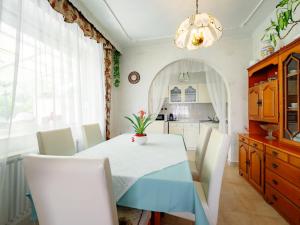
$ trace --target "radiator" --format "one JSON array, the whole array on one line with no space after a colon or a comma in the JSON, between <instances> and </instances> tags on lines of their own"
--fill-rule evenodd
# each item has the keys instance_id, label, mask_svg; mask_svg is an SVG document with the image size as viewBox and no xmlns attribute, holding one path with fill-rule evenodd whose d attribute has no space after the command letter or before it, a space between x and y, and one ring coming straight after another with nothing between
<instances>
[{"instance_id":1,"label":"radiator","mask_svg":"<svg viewBox=\"0 0 300 225\"><path fill-rule=\"evenodd\" d=\"M6 169L6 177L4 191L5 195L4 196L4 201L0 203L0 225L13 225L17 224L24 219L30 214L30 204L28 200L25 195L28 191L28 188L25 179L23 166L23 162L21 157L12 157L7 160Z\"/></svg>"}]
</instances>

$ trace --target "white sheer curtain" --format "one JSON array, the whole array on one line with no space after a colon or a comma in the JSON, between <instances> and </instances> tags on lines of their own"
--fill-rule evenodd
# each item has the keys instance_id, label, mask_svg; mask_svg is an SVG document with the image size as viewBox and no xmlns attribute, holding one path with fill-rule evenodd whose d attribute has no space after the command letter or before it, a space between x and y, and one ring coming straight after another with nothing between
<instances>
[{"instance_id":1,"label":"white sheer curtain","mask_svg":"<svg viewBox=\"0 0 300 225\"><path fill-rule=\"evenodd\" d=\"M99 122L103 131L105 126L104 99L103 51L102 47L93 40L86 38L76 24L66 24L61 15L54 11L46 0L0 0L0 7L0 202L3 193L2 189L4 181L6 158L10 155L20 152L37 150L35 134L37 130L46 130L72 126L74 138L81 139L80 125L86 123Z\"/></svg>"},{"instance_id":2,"label":"white sheer curtain","mask_svg":"<svg viewBox=\"0 0 300 225\"><path fill-rule=\"evenodd\" d=\"M206 78L207 86L209 94L213 107L220 122L219 123L219 130L223 132L227 133L227 127L226 122L227 106L226 101L227 103L227 94L225 85L221 77L216 73L212 72L210 73L206 73Z\"/></svg>"},{"instance_id":3,"label":"white sheer curtain","mask_svg":"<svg viewBox=\"0 0 300 225\"><path fill-rule=\"evenodd\" d=\"M221 77L214 69L203 62L203 61L191 59L182 59L174 62L168 65L160 71L154 79L150 88L149 93L148 99L149 103L148 109L151 114L157 114L159 113L164 101L164 93L168 91L168 86L172 75L177 76L181 73L190 72L188 73L203 72L206 74L206 78L209 95L211 99L214 109L220 121L219 125L219 129L224 132L227 132L226 123L226 108L227 94L224 82Z\"/></svg>"}]
</instances>

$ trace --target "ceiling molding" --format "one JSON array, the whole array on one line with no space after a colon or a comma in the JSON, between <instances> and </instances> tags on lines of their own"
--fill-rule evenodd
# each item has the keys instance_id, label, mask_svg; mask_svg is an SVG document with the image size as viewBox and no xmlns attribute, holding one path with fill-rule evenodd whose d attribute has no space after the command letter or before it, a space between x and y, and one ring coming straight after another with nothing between
<instances>
[{"instance_id":1,"label":"ceiling molding","mask_svg":"<svg viewBox=\"0 0 300 225\"><path fill-rule=\"evenodd\" d=\"M250 13L243 23L240 25L241 28L247 25L250 21L261 6L264 1L265 0L261 0L256 6Z\"/></svg>"},{"instance_id":2,"label":"ceiling molding","mask_svg":"<svg viewBox=\"0 0 300 225\"><path fill-rule=\"evenodd\" d=\"M106 4L105 5L109 11L115 19L120 27L122 31L130 42L134 43L138 42L149 41L154 41L162 39L173 39L174 37L173 35L163 36L161 36L153 38L145 38L135 39L130 36L115 13L112 9L109 4L106 0L104 0L102 1ZM262 5L265 0L260 0L258 3L246 18L240 25L236 27L231 27L225 28L222 30L227 31L231 31L240 29L246 26L251 20Z\"/></svg>"}]
</instances>

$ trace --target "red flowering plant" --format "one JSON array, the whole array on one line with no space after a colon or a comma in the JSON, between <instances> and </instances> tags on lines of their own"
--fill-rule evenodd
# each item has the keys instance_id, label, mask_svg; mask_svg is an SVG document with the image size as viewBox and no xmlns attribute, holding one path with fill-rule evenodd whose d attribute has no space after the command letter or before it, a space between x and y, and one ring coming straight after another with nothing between
<instances>
[{"instance_id":1,"label":"red flowering plant","mask_svg":"<svg viewBox=\"0 0 300 225\"><path fill-rule=\"evenodd\" d=\"M142 110L140 111L139 111L137 115L135 114L133 114L133 118L131 118L127 116L124 117L129 120L132 124L136 134L136 136L146 136L145 132L144 134L146 128L153 122L151 115L146 116L146 112Z\"/></svg>"}]
</instances>

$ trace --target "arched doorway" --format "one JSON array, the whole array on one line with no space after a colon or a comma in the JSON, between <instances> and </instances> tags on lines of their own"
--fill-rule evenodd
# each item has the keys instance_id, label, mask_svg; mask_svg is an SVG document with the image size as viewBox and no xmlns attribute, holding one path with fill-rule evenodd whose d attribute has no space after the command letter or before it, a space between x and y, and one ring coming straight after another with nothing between
<instances>
[{"instance_id":1,"label":"arched doorway","mask_svg":"<svg viewBox=\"0 0 300 225\"><path fill-rule=\"evenodd\" d=\"M228 132L228 121L231 121L228 117L228 97L226 85L221 75L213 68L202 61L191 59L182 59L169 64L159 71L152 81L149 91L148 98L148 109L151 114L159 115L158 114L172 115L179 120L192 121L208 121L215 122L219 119L219 128L224 132Z\"/></svg>"}]
</instances>

